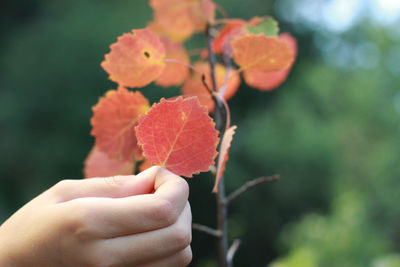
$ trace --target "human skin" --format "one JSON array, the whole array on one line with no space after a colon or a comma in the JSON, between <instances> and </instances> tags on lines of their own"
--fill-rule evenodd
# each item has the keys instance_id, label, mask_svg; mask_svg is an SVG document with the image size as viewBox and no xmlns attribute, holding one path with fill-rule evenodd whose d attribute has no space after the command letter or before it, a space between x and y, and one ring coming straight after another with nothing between
<instances>
[{"instance_id":1,"label":"human skin","mask_svg":"<svg viewBox=\"0 0 400 267\"><path fill-rule=\"evenodd\" d=\"M152 167L135 176L120 176L79 180L63 180L52 187L25 205L0 226L0 267L55 266L59 267L94 266L98 267L113 266L185 266L190 263L192 256L190 245L191 239L191 213L188 198L189 190L185 180L161 167Z\"/></svg>"}]
</instances>

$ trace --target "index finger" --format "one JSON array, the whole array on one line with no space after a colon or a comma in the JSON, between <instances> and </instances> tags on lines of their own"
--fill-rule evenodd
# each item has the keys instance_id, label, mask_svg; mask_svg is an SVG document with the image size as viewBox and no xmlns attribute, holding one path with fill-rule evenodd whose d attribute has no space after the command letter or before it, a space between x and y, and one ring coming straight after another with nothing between
<instances>
[{"instance_id":1,"label":"index finger","mask_svg":"<svg viewBox=\"0 0 400 267\"><path fill-rule=\"evenodd\" d=\"M93 219L93 222L89 222L93 231L97 232L100 237L109 238L124 235L128 235L161 229L169 226L175 223L184 209L187 203L189 192L188 185L184 179L170 172L163 168L161 168L154 176L154 193L150 194L138 195L120 198L88 198L80 200L86 202L87 208L92 216L85 216Z\"/></svg>"},{"instance_id":2,"label":"index finger","mask_svg":"<svg viewBox=\"0 0 400 267\"><path fill-rule=\"evenodd\" d=\"M177 175L169 171L165 168L160 168L160 169L155 176L154 186L155 192L154 194L157 198L165 200L169 202L174 206L179 207L179 215L185 206L188 199L189 193L189 188L187 183L184 179Z\"/></svg>"}]
</instances>

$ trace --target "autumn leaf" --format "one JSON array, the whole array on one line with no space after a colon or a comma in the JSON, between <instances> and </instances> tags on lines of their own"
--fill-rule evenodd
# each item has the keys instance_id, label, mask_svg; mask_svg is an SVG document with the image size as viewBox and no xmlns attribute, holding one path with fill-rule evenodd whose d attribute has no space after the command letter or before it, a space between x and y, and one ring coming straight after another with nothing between
<instances>
[{"instance_id":1,"label":"autumn leaf","mask_svg":"<svg viewBox=\"0 0 400 267\"><path fill-rule=\"evenodd\" d=\"M147 114L141 117L136 128L136 132L138 143L142 148L145 156L151 163L165 167L176 174L188 177L192 177L193 174L209 170L210 166L214 165L214 159L217 153L216 149L218 142L218 133L215 129L214 123L208 115L207 110L200 105L196 97L189 97L187 98L179 97L173 100L169 100L161 99L160 103L154 104Z\"/></svg>"},{"instance_id":2,"label":"autumn leaf","mask_svg":"<svg viewBox=\"0 0 400 267\"><path fill-rule=\"evenodd\" d=\"M258 89L262 91L267 91L272 90L276 88L280 85L286 80L288 75L289 75L292 63L288 68L280 71L266 72L253 71L249 70L250 71L244 71L243 76L246 83L250 86ZM297 43L295 38L293 38L290 34L286 33L282 33L279 37L279 39L286 42L293 53L293 57L295 58L297 54Z\"/></svg>"},{"instance_id":3,"label":"autumn leaf","mask_svg":"<svg viewBox=\"0 0 400 267\"><path fill-rule=\"evenodd\" d=\"M193 65L197 72L194 72L190 78L186 80L182 88L182 94L189 96L197 96L199 99L201 105L206 106L209 112L212 112L214 109L214 101L211 96L210 92L207 90L202 81L202 74L206 75L205 76L205 80L208 86L212 89L212 82L210 74L210 67L209 63L205 62L198 62ZM218 91L220 90L225 83L227 85L224 94L224 99L227 100L231 98L237 91L239 87L240 83L240 78L236 71L231 71L229 77L226 77L226 68L221 64L217 63L215 67L215 73Z\"/></svg>"},{"instance_id":4,"label":"autumn leaf","mask_svg":"<svg viewBox=\"0 0 400 267\"><path fill-rule=\"evenodd\" d=\"M100 99L96 106L93 107L93 116L91 120L92 129L91 133L95 138L95 145L100 151L104 152L112 159L118 159L122 161L131 161L138 148L134 129L140 115L145 113L149 108L149 101L139 92L132 92L122 87L117 90L109 90L104 97Z\"/></svg>"},{"instance_id":5,"label":"autumn leaf","mask_svg":"<svg viewBox=\"0 0 400 267\"><path fill-rule=\"evenodd\" d=\"M212 24L214 21L215 16L216 4L211 0L193 0L195 1L191 1L190 11L193 25L195 30L195 32L199 32L204 31L208 23Z\"/></svg>"},{"instance_id":6,"label":"autumn leaf","mask_svg":"<svg viewBox=\"0 0 400 267\"><path fill-rule=\"evenodd\" d=\"M297 40L289 33L283 33L279 35L279 40L285 41L287 44L289 48L293 53L293 57L295 58L297 57L298 49Z\"/></svg>"},{"instance_id":7,"label":"autumn leaf","mask_svg":"<svg viewBox=\"0 0 400 267\"><path fill-rule=\"evenodd\" d=\"M266 72L273 71L277 71L285 69L291 65L293 61L293 54L286 42L274 37L268 37L263 34L250 34L237 38L232 42L234 61L240 66L242 70L248 70Z\"/></svg>"},{"instance_id":8,"label":"autumn leaf","mask_svg":"<svg viewBox=\"0 0 400 267\"><path fill-rule=\"evenodd\" d=\"M248 26L247 27L247 31L250 33L257 34L262 33L266 36L277 36L279 32L278 22L274 19L271 17L262 17L264 18L255 17L250 21Z\"/></svg>"},{"instance_id":9,"label":"autumn leaf","mask_svg":"<svg viewBox=\"0 0 400 267\"><path fill-rule=\"evenodd\" d=\"M133 162L122 162L115 159L110 159L106 153L101 152L95 147L93 147L86 159L84 163L84 177L86 178L101 177L105 177L119 175L128 175L133 174L134 166Z\"/></svg>"},{"instance_id":10,"label":"autumn leaf","mask_svg":"<svg viewBox=\"0 0 400 267\"><path fill-rule=\"evenodd\" d=\"M218 36L213 40L212 45L212 49L214 53L221 53L224 49L226 42L233 39L232 37L233 35L237 35L241 33L240 29L246 24L246 21L239 19L233 19L229 21L231 22L225 24L219 32Z\"/></svg>"},{"instance_id":11,"label":"autumn leaf","mask_svg":"<svg viewBox=\"0 0 400 267\"><path fill-rule=\"evenodd\" d=\"M280 85L286 80L290 70L286 69L286 70L272 72L268 72L246 71L243 73L243 77L247 85L251 87L256 88L262 91L270 91L277 88Z\"/></svg>"},{"instance_id":12,"label":"autumn leaf","mask_svg":"<svg viewBox=\"0 0 400 267\"><path fill-rule=\"evenodd\" d=\"M236 130L237 126L233 126L231 127L225 131L220 147L220 154L218 160L216 177L215 184L213 190L214 194L218 192L218 185L221 178L222 177L225 170L225 166L227 161L228 161L229 155L229 149L231 145L232 140Z\"/></svg>"},{"instance_id":13,"label":"autumn leaf","mask_svg":"<svg viewBox=\"0 0 400 267\"><path fill-rule=\"evenodd\" d=\"M212 0L193 0L189 1L185 0L150 0L150 6L152 6L154 19L153 27L157 29L158 33L168 36L172 40L181 42L187 39L194 33L204 30L208 22L214 21L216 5Z\"/></svg>"},{"instance_id":14,"label":"autumn leaf","mask_svg":"<svg viewBox=\"0 0 400 267\"><path fill-rule=\"evenodd\" d=\"M276 37L279 33L278 22L271 17L257 17L257 16L247 21L240 19L225 19L225 25L222 27L217 36L212 43L212 48L214 53L222 53L223 51L230 56L232 56L232 52L233 50L231 44L234 40L241 36L246 35L250 33L257 34L262 33L267 36L272 36Z\"/></svg>"},{"instance_id":15,"label":"autumn leaf","mask_svg":"<svg viewBox=\"0 0 400 267\"><path fill-rule=\"evenodd\" d=\"M181 43L172 42L167 37L162 37L161 40L166 50L166 58L171 62L167 62L165 68L160 77L158 77L155 83L161 86L165 87L176 86L182 84L189 74L188 67L184 64L190 64L190 60L184 47Z\"/></svg>"},{"instance_id":16,"label":"autumn leaf","mask_svg":"<svg viewBox=\"0 0 400 267\"><path fill-rule=\"evenodd\" d=\"M158 36L147 29L141 29L137 30L133 30L132 33L126 33L119 37L116 43L112 44L110 47L110 52L105 55L105 59L101 64L104 70L110 75L109 78L121 86L132 87L142 87L147 85L159 77L165 68L165 49Z\"/></svg>"}]
</instances>

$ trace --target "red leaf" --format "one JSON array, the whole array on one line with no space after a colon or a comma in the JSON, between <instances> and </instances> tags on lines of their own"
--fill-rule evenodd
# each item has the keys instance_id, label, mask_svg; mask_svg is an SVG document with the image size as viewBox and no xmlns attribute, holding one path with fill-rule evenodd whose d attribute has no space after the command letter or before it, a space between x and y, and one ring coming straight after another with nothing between
<instances>
[{"instance_id":1,"label":"red leaf","mask_svg":"<svg viewBox=\"0 0 400 267\"><path fill-rule=\"evenodd\" d=\"M96 138L95 142L96 146L100 151L104 152L112 159L118 159L124 161L132 161L135 151L138 151L138 148L134 129L137 123L139 115L144 114L149 108L148 100L139 92L132 92L122 87L117 90L111 90L106 93L105 97L101 98L96 106L93 107L93 116L91 120L92 129L91 134Z\"/></svg>"},{"instance_id":2,"label":"red leaf","mask_svg":"<svg viewBox=\"0 0 400 267\"><path fill-rule=\"evenodd\" d=\"M213 190L214 194L218 192L218 185L221 178L222 177L225 170L225 166L227 161L228 161L229 155L229 148L230 148L234 133L235 135L236 126L231 127L225 131L221 144L220 149L220 154L218 160L217 171L215 183Z\"/></svg>"},{"instance_id":3,"label":"red leaf","mask_svg":"<svg viewBox=\"0 0 400 267\"><path fill-rule=\"evenodd\" d=\"M134 165L133 162L122 162L114 159L110 159L105 153L101 152L94 147L93 147L86 159L84 163L84 178L101 177L105 177L119 175L126 175L133 174Z\"/></svg>"},{"instance_id":4,"label":"red leaf","mask_svg":"<svg viewBox=\"0 0 400 267\"><path fill-rule=\"evenodd\" d=\"M216 149L218 141L218 132L215 130L213 121L208 115L206 109L200 105L196 97L189 97L187 98L179 97L173 100L169 100L161 99L160 103L154 105L146 115L141 117L136 128L136 133L139 145L142 147L144 155L151 163L165 167L176 174L192 178L192 174L209 170L210 166L214 165L214 159L217 153Z\"/></svg>"},{"instance_id":5,"label":"red leaf","mask_svg":"<svg viewBox=\"0 0 400 267\"><path fill-rule=\"evenodd\" d=\"M224 25L220 31L217 37L213 40L212 45L212 49L214 53L221 53L223 50L225 43L228 39L233 39L231 38L227 38L229 37L234 33L235 33L237 29L242 28L246 23L246 21L240 19L236 19Z\"/></svg>"},{"instance_id":6,"label":"red leaf","mask_svg":"<svg viewBox=\"0 0 400 267\"><path fill-rule=\"evenodd\" d=\"M105 55L105 59L101 64L104 70L110 75L110 79L122 86L131 87L141 87L145 86L159 77L163 71L165 66L164 60L165 56L165 49L158 36L157 36L147 29L139 29L130 34L126 33L119 37L116 43L112 44L110 47L110 52Z\"/></svg>"}]
</instances>

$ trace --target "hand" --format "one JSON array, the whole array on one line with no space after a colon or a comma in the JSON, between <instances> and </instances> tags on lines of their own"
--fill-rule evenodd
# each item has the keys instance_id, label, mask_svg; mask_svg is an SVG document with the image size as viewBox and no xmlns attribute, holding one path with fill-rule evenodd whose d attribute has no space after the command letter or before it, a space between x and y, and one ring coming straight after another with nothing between
<instances>
[{"instance_id":1,"label":"hand","mask_svg":"<svg viewBox=\"0 0 400 267\"><path fill-rule=\"evenodd\" d=\"M185 180L160 167L153 167L135 176L121 176L80 180L63 180L28 203L7 220L0 228L0 266L39 266L43 267L52 266L114 266L185 266L189 264L192 257L190 245L191 239L191 213L188 201L188 186Z\"/></svg>"}]
</instances>

